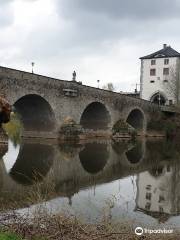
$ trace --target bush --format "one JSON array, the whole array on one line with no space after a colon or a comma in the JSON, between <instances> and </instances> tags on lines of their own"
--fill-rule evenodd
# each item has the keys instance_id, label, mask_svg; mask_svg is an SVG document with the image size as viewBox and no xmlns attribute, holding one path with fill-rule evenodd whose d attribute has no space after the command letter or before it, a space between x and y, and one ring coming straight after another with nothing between
<instances>
[{"instance_id":1,"label":"bush","mask_svg":"<svg viewBox=\"0 0 180 240\"><path fill-rule=\"evenodd\" d=\"M20 143L22 129L23 129L22 123L21 123L19 115L16 113L12 113L11 115L10 122L9 122L5 124L3 124L3 128L7 134L8 136L14 144L15 146Z\"/></svg>"},{"instance_id":2,"label":"bush","mask_svg":"<svg viewBox=\"0 0 180 240\"><path fill-rule=\"evenodd\" d=\"M59 132L62 136L63 134L66 140L67 139L78 138L78 135L82 133L82 127L78 124L76 124L76 123L73 119L69 118L67 118L62 125Z\"/></svg>"},{"instance_id":3,"label":"bush","mask_svg":"<svg viewBox=\"0 0 180 240\"><path fill-rule=\"evenodd\" d=\"M117 133L128 133L130 129L130 127L128 123L127 123L122 119L121 119L115 123L112 129L113 135Z\"/></svg>"},{"instance_id":4,"label":"bush","mask_svg":"<svg viewBox=\"0 0 180 240\"><path fill-rule=\"evenodd\" d=\"M177 126L176 122L171 121L167 121L164 127L164 128L166 135L167 138L170 138L176 135L176 132Z\"/></svg>"},{"instance_id":5,"label":"bush","mask_svg":"<svg viewBox=\"0 0 180 240\"><path fill-rule=\"evenodd\" d=\"M149 122L147 126L147 130L154 131L158 131L163 132L165 133L167 138L171 137L177 134L177 129L179 129L180 127L180 123L178 119L174 118L167 118L169 119L165 118L160 118L162 119L153 119Z\"/></svg>"}]
</instances>

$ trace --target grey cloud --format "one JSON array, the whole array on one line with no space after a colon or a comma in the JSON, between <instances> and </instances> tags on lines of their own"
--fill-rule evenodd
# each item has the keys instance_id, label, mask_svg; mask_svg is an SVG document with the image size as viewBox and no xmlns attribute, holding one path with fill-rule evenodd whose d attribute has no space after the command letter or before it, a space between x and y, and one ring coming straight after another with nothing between
<instances>
[{"instance_id":1,"label":"grey cloud","mask_svg":"<svg viewBox=\"0 0 180 240\"><path fill-rule=\"evenodd\" d=\"M5 4L15 1L13 0L0 0L0 5L1 7L4 3Z\"/></svg>"},{"instance_id":2,"label":"grey cloud","mask_svg":"<svg viewBox=\"0 0 180 240\"><path fill-rule=\"evenodd\" d=\"M5 27L13 23L14 18L13 9L12 5L9 4L13 2L13 0L0 0L0 27Z\"/></svg>"},{"instance_id":3,"label":"grey cloud","mask_svg":"<svg viewBox=\"0 0 180 240\"><path fill-rule=\"evenodd\" d=\"M14 55L12 61L20 64L25 61L29 68L31 61L35 61L37 68L44 66L44 71L49 72L68 73L71 78L71 69L75 68L79 71L84 72L84 76L88 79L90 73L95 72L100 75L96 77L101 80L101 72L106 72L107 74L102 75L105 78L112 75L113 69L116 71L121 71L121 67L125 66L126 62L122 56L127 56L130 60L134 59L134 64L141 55L146 55L144 49L152 50L148 46L152 46L156 42L161 46L162 41L173 46L175 41L180 43L180 35L176 26L180 25L179 8L179 1L167 0L99 0L55 0L50 2L57 4L53 8L56 12L53 13L44 24L37 22L33 24L37 27L30 28L22 41L18 41L18 37L23 33L24 29L19 29L20 33L17 33L16 41L12 41L12 47L16 46L18 50ZM10 3L14 0L0 0L0 26L10 24L13 19L10 10ZM128 79L128 75L131 68L131 61L127 62L127 75L124 79ZM133 46L138 49L137 53L133 53L127 46ZM97 66L91 69L91 64L94 58ZM129 77L131 82L135 74L133 72ZM117 68L114 68L114 61L118 62ZM119 79L119 72L117 72L115 79ZM123 52L124 45L127 52ZM103 58L106 63L100 62ZM109 71L108 68L108 60L110 64ZM39 1L37 0L25 0L28 1ZM117 56L114 56L117 49ZM102 65L102 69L97 65Z\"/></svg>"},{"instance_id":4,"label":"grey cloud","mask_svg":"<svg viewBox=\"0 0 180 240\"><path fill-rule=\"evenodd\" d=\"M90 12L95 15L100 14L105 15L110 18L121 19L151 19L174 18L179 17L180 8L180 4L179 0L74 0L62 0L57 2L61 4L59 4L62 11L66 17L77 18L78 20L78 14L82 14L83 11L86 14Z\"/></svg>"},{"instance_id":5,"label":"grey cloud","mask_svg":"<svg viewBox=\"0 0 180 240\"><path fill-rule=\"evenodd\" d=\"M61 16L59 24L61 26L61 17L65 19L64 27L55 30L45 26L38 29L30 34L23 48L26 53L31 56L36 55L48 57L57 55L61 57L69 57L90 55L95 53L98 54L105 54L107 48L111 46L114 43L123 39L136 42L143 40L148 41L155 40L160 38L165 39L168 35L177 33L174 28L170 27L180 23L176 22L171 23L167 18L159 21L152 19L151 21L133 20L131 14L140 13L144 14L145 8L150 10L149 17L153 14L151 10L155 4L155 0L150 1L144 0L129 0L125 1L117 0L56 0L57 13ZM169 3L170 7L161 9L164 15L171 8L173 9L179 4L175 1L171 3L167 0L163 0L163 5L161 1L161 8ZM160 12L160 0L156 0L156 10ZM130 14L130 18L125 18L128 14ZM118 13L122 11L122 15ZM131 3L130 7L127 5ZM169 30L167 32L167 25Z\"/></svg>"},{"instance_id":6,"label":"grey cloud","mask_svg":"<svg viewBox=\"0 0 180 240\"><path fill-rule=\"evenodd\" d=\"M136 39L151 38L157 39L160 36L165 39L175 28L180 22L180 0L105 0L56 0L57 9L57 13L67 21L72 23L74 26L66 30L65 34L66 38L66 44L88 45L95 45L99 46L106 41L110 41L132 38ZM170 22L175 20L175 25ZM166 26L168 26L168 32Z\"/></svg>"}]
</instances>

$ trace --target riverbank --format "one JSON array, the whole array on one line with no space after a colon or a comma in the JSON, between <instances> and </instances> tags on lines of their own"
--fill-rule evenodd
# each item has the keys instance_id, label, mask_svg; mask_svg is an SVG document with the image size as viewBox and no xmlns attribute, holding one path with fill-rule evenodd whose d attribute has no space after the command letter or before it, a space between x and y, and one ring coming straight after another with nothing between
<instances>
[{"instance_id":1,"label":"riverbank","mask_svg":"<svg viewBox=\"0 0 180 240\"><path fill-rule=\"evenodd\" d=\"M8 217L6 215L6 220L2 221L1 219L1 233L5 233L4 237L9 235L10 232L14 238L0 238L1 239L17 240L26 239L43 240L47 239L58 240L60 239L65 240L77 239L82 240L105 240L103 239L112 240L135 240L139 239L152 240L152 239L159 240L172 240L179 239L179 235L178 233L162 235L163 234L148 234L140 236L135 236L134 230L130 224L126 223L113 223L110 221L103 221L97 224L85 224L77 220L75 216L67 217L60 215L55 215L51 216L43 213L44 214L39 214L33 218L29 219L24 216L12 215ZM14 237L17 236L17 238Z\"/></svg>"}]
</instances>

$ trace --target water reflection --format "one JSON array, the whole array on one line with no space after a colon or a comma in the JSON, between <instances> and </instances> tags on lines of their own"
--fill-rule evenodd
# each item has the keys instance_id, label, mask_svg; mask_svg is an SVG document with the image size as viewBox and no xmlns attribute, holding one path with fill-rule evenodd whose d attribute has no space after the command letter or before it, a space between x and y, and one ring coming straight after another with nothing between
<instances>
[{"instance_id":1,"label":"water reflection","mask_svg":"<svg viewBox=\"0 0 180 240\"><path fill-rule=\"evenodd\" d=\"M107 162L109 157L109 153L107 148L107 144L93 143L89 143L91 144L86 144L84 148L79 154L80 161L85 171L89 172L87 173L95 174L99 172L100 171L102 171L105 166Z\"/></svg>"},{"instance_id":2,"label":"water reflection","mask_svg":"<svg viewBox=\"0 0 180 240\"><path fill-rule=\"evenodd\" d=\"M180 166L179 162L180 158L180 150L177 143L169 142L162 140L155 141L123 142L112 142L108 141L85 143L53 145L45 143L25 142L20 146L19 153L15 162L13 163L9 174L6 170L5 165L7 157L2 161L0 171L1 184L0 189L1 198L5 201L11 196L17 200L19 196L19 192L23 192L24 201L32 184L41 181L41 188L46 181L54 182L54 195L57 197L55 202L59 209L61 204L69 210L69 204L76 213L83 212L85 218L95 219L99 217L99 212L104 206L109 198L113 197L115 201L111 210L111 216L119 218L132 218L138 221L145 218L149 221L148 215L155 221L164 222L169 220L173 215L180 215ZM11 147L8 151L12 151ZM49 198L53 197L50 194Z\"/></svg>"},{"instance_id":3,"label":"water reflection","mask_svg":"<svg viewBox=\"0 0 180 240\"><path fill-rule=\"evenodd\" d=\"M21 148L17 159L16 162L12 168L10 172L11 177L16 181L22 184L31 184L35 181L40 181L46 176L50 169L53 163L54 153L53 147L48 145L28 143L24 143Z\"/></svg>"},{"instance_id":4,"label":"water reflection","mask_svg":"<svg viewBox=\"0 0 180 240\"><path fill-rule=\"evenodd\" d=\"M4 161L6 170L15 182L19 183L23 185L29 184L33 184L35 182L42 181L43 179L47 174L51 167L53 163L54 155L54 150L52 146L51 145L47 145L34 143L23 143L20 148L19 146L13 148L13 146L11 142L9 142L9 149L8 153L4 156Z\"/></svg>"},{"instance_id":5,"label":"water reflection","mask_svg":"<svg viewBox=\"0 0 180 240\"><path fill-rule=\"evenodd\" d=\"M6 153L8 149L8 146L5 144L0 144L0 161L2 158Z\"/></svg>"},{"instance_id":6,"label":"water reflection","mask_svg":"<svg viewBox=\"0 0 180 240\"><path fill-rule=\"evenodd\" d=\"M180 165L179 161L180 155L178 146L176 142L166 142L163 141L159 142L148 142L147 147L149 155L157 164L147 171L137 174L137 187L136 206L136 210L141 211L148 215L149 215L158 220L158 222L163 223L167 221L171 216L175 216L180 214L180 192L179 188L180 176ZM161 159L160 163L157 159Z\"/></svg>"},{"instance_id":7,"label":"water reflection","mask_svg":"<svg viewBox=\"0 0 180 240\"><path fill-rule=\"evenodd\" d=\"M146 214L158 219L159 222L164 222L168 220L172 215L176 215L180 213L180 196L179 192L180 170L180 165L175 164L174 166L167 165L155 168L150 171L144 172L139 174L137 178L137 210L142 211Z\"/></svg>"},{"instance_id":8,"label":"water reflection","mask_svg":"<svg viewBox=\"0 0 180 240\"><path fill-rule=\"evenodd\" d=\"M126 152L126 156L128 160L131 164L136 164L140 162L144 156L144 150L142 144L143 146L142 142L137 142L131 149Z\"/></svg>"},{"instance_id":9,"label":"water reflection","mask_svg":"<svg viewBox=\"0 0 180 240\"><path fill-rule=\"evenodd\" d=\"M6 153L3 157L5 168L7 173L9 173L11 169L15 163L17 159L19 152L20 147L19 145L15 145L14 143L9 140L7 148L8 151Z\"/></svg>"}]
</instances>

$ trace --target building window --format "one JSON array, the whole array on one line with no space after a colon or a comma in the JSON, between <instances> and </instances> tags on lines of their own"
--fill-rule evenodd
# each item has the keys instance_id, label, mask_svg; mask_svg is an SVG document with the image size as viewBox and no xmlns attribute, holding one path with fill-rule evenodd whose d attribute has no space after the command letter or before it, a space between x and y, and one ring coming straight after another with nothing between
<instances>
[{"instance_id":1,"label":"building window","mask_svg":"<svg viewBox=\"0 0 180 240\"><path fill-rule=\"evenodd\" d=\"M164 64L167 65L169 64L169 59L164 59Z\"/></svg>"},{"instance_id":2,"label":"building window","mask_svg":"<svg viewBox=\"0 0 180 240\"><path fill-rule=\"evenodd\" d=\"M147 185L146 188L147 190L151 190L151 185Z\"/></svg>"},{"instance_id":3,"label":"building window","mask_svg":"<svg viewBox=\"0 0 180 240\"><path fill-rule=\"evenodd\" d=\"M150 76L155 76L156 74L156 69L150 69Z\"/></svg>"},{"instance_id":4,"label":"building window","mask_svg":"<svg viewBox=\"0 0 180 240\"><path fill-rule=\"evenodd\" d=\"M169 68L163 68L163 75L169 75Z\"/></svg>"},{"instance_id":5,"label":"building window","mask_svg":"<svg viewBox=\"0 0 180 240\"><path fill-rule=\"evenodd\" d=\"M146 193L146 198L147 200L151 200L151 198L152 194L149 192Z\"/></svg>"},{"instance_id":6,"label":"building window","mask_svg":"<svg viewBox=\"0 0 180 240\"><path fill-rule=\"evenodd\" d=\"M162 81L165 83L167 83L169 81L166 79Z\"/></svg>"},{"instance_id":7,"label":"building window","mask_svg":"<svg viewBox=\"0 0 180 240\"><path fill-rule=\"evenodd\" d=\"M156 64L156 60L151 60L151 65L155 65Z\"/></svg>"},{"instance_id":8,"label":"building window","mask_svg":"<svg viewBox=\"0 0 180 240\"><path fill-rule=\"evenodd\" d=\"M164 196L160 195L159 196L159 203L160 203L164 201L165 201L165 200Z\"/></svg>"},{"instance_id":9,"label":"building window","mask_svg":"<svg viewBox=\"0 0 180 240\"><path fill-rule=\"evenodd\" d=\"M155 81L154 80L150 80L150 83L154 83Z\"/></svg>"}]
</instances>

